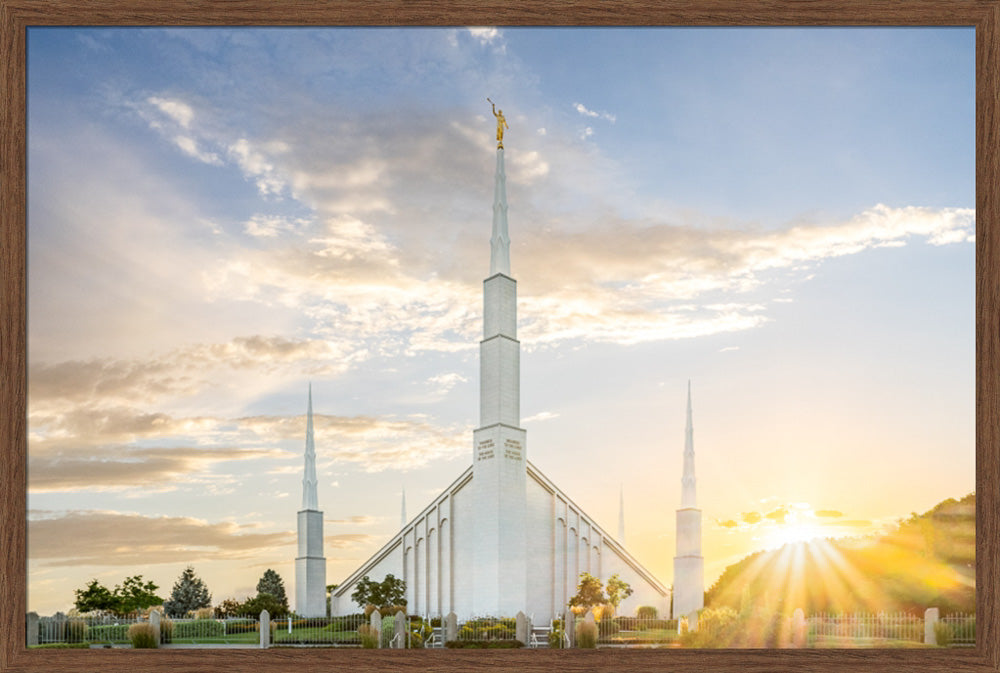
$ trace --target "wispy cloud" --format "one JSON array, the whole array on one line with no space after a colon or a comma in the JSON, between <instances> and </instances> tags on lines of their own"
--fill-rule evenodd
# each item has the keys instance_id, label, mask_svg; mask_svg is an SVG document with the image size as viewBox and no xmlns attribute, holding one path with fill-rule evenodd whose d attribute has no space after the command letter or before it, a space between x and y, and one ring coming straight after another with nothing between
<instances>
[{"instance_id":1,"label":"wispy cloud","mask_svg":"<svg viewBox=\"0 0 1000 673\"><path fill-rule=\"evenodd\" d=\"M586 117L603 119L613 124L616 120L616 115L606 112L599 112L591 110L581 103L578 102L573 104L574 109L581 115Z\"/></svg>"},{"instance_id":2,"label":"wispy cloud","mask_svg":"<svg viewBox=\"0 0 1000 673\"><path fill-rule=\"evenodd\" d=\"M261 553L279 549L284 550L294 544L296 535L294 531L254 532L254 526L225 522L214 523L187 517L159 517L111 511L77 510L64 512L29 511L28 530L28 553L32 560L49 567L62 567L86 564L97 566L130 566L136 568L165 563L187 563L205 560L247 559ZM372 538L368 534L325 535L324 544L331 548L344 548L367 542Z\"/></svg>"}]
</instances>

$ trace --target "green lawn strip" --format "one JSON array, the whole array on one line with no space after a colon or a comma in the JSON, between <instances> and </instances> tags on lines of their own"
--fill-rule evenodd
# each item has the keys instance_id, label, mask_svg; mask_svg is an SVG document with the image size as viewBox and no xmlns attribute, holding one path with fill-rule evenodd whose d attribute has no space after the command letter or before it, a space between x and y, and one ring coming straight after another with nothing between
<instances>
[{"instance_id":1,"label":"green lawn strip","mask_svg":"<svg viewBox=\"0 0 1000 673\"><path fill-rule=\"evenodd\" d=\"M360 636L356 630L344 631L333 631L327 630L323 627L314 627L310 628L293 628L292 632L288 633L287 629L277 629L272 636L272 642L276 644L281 643L294 643L298 642L315 643L332 643L355 642L360 643Z\"/></svg>"},{"instance_id":2,"label":"green lawn strip","mask_svg":"<svg viewBox=\"0 0 1000 673\"><path fill-rule=\"evenodd\" d=\"M934 646L910 640L900 640L873 638L859 638L824 636L818 636L811 647L818 649L848 649L881 648L891 649L906 648L925 648Z\"/></svg>"},{"instance_id":3,"label":"green lawn strip","mask_svg":"<svg viewBox=\"0 0 1000 673\"><path fill-rule=\"evenodd\" d=\"M90 647L89 643L45 643L47 644L32 645L28 646L28 649L85 649Z\"/></svg>"}]
</instances>

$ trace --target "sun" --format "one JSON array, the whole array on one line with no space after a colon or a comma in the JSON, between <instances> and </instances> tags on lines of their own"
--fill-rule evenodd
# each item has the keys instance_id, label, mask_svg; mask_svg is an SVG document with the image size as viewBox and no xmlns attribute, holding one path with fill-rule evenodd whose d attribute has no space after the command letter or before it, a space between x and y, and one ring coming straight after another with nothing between
<instances>
[{"instance_id":1,"label":"sun","mask_svg":"<svg viewBox=\"0 0 1000 673\"><path fill-rule=\"evenodd\" d=\"M812 509L807 506L801 505L791 507L781 519L769 521L765 524L761 537L762 546L766 549L779 548L786 544L793 544L831 537L831 531L829 526L825 526L815 520L815 516Z\"/></svg>"}]
</instances>

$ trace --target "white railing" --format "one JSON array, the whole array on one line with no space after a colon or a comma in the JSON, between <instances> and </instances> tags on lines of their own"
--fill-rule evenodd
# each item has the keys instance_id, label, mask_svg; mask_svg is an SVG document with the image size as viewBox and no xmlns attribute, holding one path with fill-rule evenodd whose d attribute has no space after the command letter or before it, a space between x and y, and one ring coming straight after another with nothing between
<instances>
[{"instance_id":1,"label":"white railing","mask_svg":"<svg viewBox=\"0 0 1000 673\"><path fill-rule=\"evenodd\" d=\"M940 617L939 622L946 625L946 632L945 636L948 640L948 644L952 646L975 646L975 614L963 613L954 613Z\"/></svg>"},{"instance_id":2,"label":"white railing","mask_svg":"<svg viewBox=\"0 0 1000 673\"><path fill-rule=\"evenodd\" d=\"M925 617L906 613L821 613L812 615L807 619L808 631L808 645L814 645L819 640L829 639L864 640L888 640L924 642Z\"/></svg>"}]
</instances>

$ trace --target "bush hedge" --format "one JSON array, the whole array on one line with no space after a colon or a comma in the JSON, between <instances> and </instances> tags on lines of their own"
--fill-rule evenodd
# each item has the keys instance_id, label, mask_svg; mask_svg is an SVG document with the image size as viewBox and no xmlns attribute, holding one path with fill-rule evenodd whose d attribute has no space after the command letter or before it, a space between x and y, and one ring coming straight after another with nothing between
<instances>
[{"instance_id":1,"label":"bush hedge","mask_svg":"<svg viewBox=\"0 0 1000 673\"><path fill-rule=\"evenodd\" d=\"M124 624L114 624L110 625L95 625L89 627L88 639L92 642L98 643L103 642L123 642L129 640L127 633L130 625Z\"/></svg>"},{"instance_id":2,"label":"bush hedge","mask_svg":"<svg viewBox=\"0 0 1000 673\"><path fill-rule=\"evenodd\" d=\"M148 623L137 623L131 625L128 629L128 636L134 649L140 649L157 648L157 643L152 626Z\"/></svg>"},{"instance_id":3,"label":"bush hedge","mask_svg":"<svg viewBox=\"0 0 1000 673\"><path fill-rule=\"evenodd\" d=\"M174 623L173 632L173 639L206 638L220 638L225 636L227 631L225 624L219 621L202 619L192 621L178 622Z\"/></svg>"},{"instance_id":4,"label":"bush hedge","mask_svg":"<svg viewBox=\"0 0 1000 673\"><path fill-rule=\"evenodd\" d=\"M505 649L520 648L525 647L523 643L517 640L490 640L486 641L460 640L455 641L446 641L445 646L452 649Z\"/></svg>"}]
</instances>

